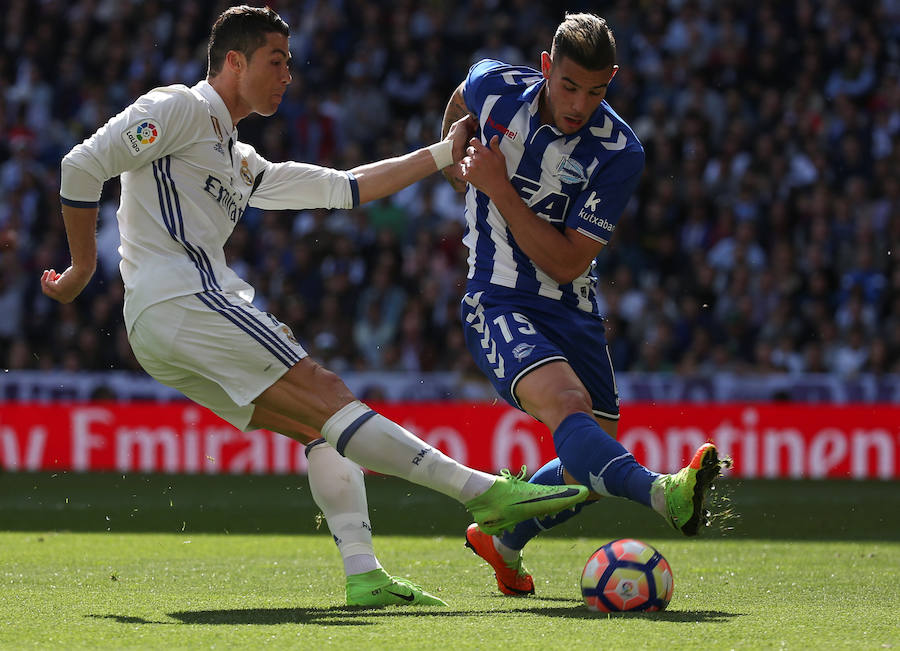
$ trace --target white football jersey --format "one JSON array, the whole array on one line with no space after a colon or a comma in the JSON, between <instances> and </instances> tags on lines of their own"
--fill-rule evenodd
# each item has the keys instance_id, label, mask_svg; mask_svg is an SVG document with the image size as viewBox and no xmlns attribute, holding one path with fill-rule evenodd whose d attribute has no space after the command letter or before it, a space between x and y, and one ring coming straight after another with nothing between
<instances>
[{"instance_id":1,"label":"white football jersey","mask_svg":"<svg viewBox=\"0 0 900 651\"><path fill-rule=\"evenodd\" d=\"M252 146L237 141L237 133L223 99L209 83L203 80L191 88L181 85L155 88L114 117L87 140L73 148L62 161L61 199L64 204L85 207L98 205L103 182L121 173L121 199L117 215L121 238L121 273L125 288L124 318L128 330L146 307L170 298L211 291L233 292L251 302L255 290L226 265L224 245L248 205L265 209L350 208L359 204L358 184L351 173L295 162L273 163L258 155Z\"/></svg>"}]
</instances>

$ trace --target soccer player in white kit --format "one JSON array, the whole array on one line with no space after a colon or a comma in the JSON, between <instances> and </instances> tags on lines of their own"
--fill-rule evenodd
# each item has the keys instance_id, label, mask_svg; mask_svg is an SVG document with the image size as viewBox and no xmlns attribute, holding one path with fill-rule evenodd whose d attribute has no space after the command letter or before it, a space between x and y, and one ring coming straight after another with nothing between
<instances>
[{"instance_id":1,"label":"soccer player in white kit","mask_svg":"<svg viewBox=\"0 0 900 651\"><path fill-rule=\"evenodd\" d=\"M586 488L529 484L506 472L498 477L464 467L355 399L339 377L312 361L285 324L252 306L254 290L226 265L223 246L248 204L266 209L347 208L391 194L460 159L473 124L464 119L455 124L445 140L407 155L364 165L347 172L294 162L272 163L238 140L235 125L249 114L273 115L290 80L289 28L272 9L241 6L223 11L213 26L209 43L208 77L191 88L178 84L149 91L64 157L61 168L62 211L72 260L66 271L44 270L41 279L43 293L63 303L73 301L88 283L96 267L96 219L103 181L121 174L121 202L118 212L125 297L124 314L130 343L139 362L157 380L175 388L240 429L269 428L307 444L311 493L325 516L344 561L348 605L446 604L406 579L392 577L382 569L374 553L362 474L355 461L377 472L399 476L462 501L482 528L498 532L524 519L560 511L586 499Z\"/></svg>"}]
</instances>

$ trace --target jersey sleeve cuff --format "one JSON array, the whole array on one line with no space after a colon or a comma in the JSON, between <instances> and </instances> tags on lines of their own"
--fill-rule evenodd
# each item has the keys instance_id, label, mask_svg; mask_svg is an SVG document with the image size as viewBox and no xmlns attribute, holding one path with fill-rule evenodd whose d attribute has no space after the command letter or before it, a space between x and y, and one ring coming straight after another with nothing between
<instances>
[{"instance_id":1,"label":"jersey sleeve cuff","mask_svg":"<svg viewBox=\"0 0 900 651\"><path fill-rule=\"evenodd\" d=\"M605 238L580 227L575 229L577 232L605 245L609 244L608 243L608 239Z\"/></svg>"},{"instance_id":2,"label":"jersey sleeve cuff","mask_svg":"<svg viewBox=\"0 0 900 651\"><path fill-rule=\"evenodd\" d=\"M357 208L360 204L360 200L358 182L354 175L347 171L347 175L349 182L351 191L352 199L352 208Z\"/></svg>"},{"instance_id":3,"label":"jersey sleeve cuff","mask_svg":"<svg viewBox=\"0 0 900 651\"><path fill-rule=\"evenodd\" d=\"M64 197L60 194L60 200L62 204L70 207L81 208L94 208L99 207L99 201L83 201L71 200Z\"/></svg>"}]
</instances>

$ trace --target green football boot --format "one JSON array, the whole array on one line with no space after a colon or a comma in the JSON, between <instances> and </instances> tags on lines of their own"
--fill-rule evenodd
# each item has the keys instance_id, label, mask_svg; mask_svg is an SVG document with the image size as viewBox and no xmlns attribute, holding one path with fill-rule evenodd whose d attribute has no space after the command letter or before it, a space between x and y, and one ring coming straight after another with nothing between
<instances>
[{"instance_id":1,"label":"green football boot","mask_svg":"<svg viewBox=\"0 0 900 651\"><path fill-rule=\"evenodd\" d=\"M407 579L389 576L381 567L368 572L347 577L346 588L346 602L348 606L357 606L373 608L388 606L418 605L439 606L447 606L446 602L430 594L420 587Z\"/></svg>"},{"instance_id":2,"label":"green football boot","mask_svg":"<svg viewBox=\"0 0 900 651\"><path fill-rule=\"evenodd\" d=\"M498 535L505 530L511 529L516 523L535 517L541 517L555 514L567 508L571 508L582 502L588 497L589 491L585 486L564 485L560 486L528 483L524 479L526 467L522 466L519 476L513 476L507 469L503 469L491 487L484 493L465 503L466 508L484 533L491 535Z\"/></svg>"},{"instance_id":3,"label":"green football boot","mask_svg":"<svg viewBox=\"0 0 900 651\"><path fill-rule=\"evenodd\" d=\"M687 536L697 536L701 527L709 523L709 513L706 507L706 501L713 484L720 474L722 465L719 460L717 449L713 443L705 443L697 449L690 463L675 474L663 474L656 479L651 488L651 499L663 491L665 499L665 519L677 530Z\"/></svg>"}]
</instances>

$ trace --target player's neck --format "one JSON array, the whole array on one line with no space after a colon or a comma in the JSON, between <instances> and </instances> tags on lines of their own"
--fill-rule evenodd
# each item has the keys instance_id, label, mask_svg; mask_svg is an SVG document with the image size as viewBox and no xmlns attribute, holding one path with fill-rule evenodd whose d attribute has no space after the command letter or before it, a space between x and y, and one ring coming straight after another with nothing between
<instances>
[{"instance_id":1,"label":"player's neck","mask_svg":"<svg viewBox=\"0 0 900 651\"><path fill-rule=\"evenodd\" d=\"M229 80L225 74L220 74L213 77L207 77L207 81L219 95L225 104L230 114L233 126L237 126L238 122L251 113L250 107L242 99L238 90L237 85L233 80Z\"/></svg>"},{"instance_id":2,"label":"player's neck","mask_svg":"<svg viewBox=\"0 0 900 651\"><path fill-rule=\"evenodd\" d=\"M538 113L542 124L548 124L552 126L556 126L554 120L547 96L548 91L547 88L547 83L545 82L540 90L538 109Z\"/></svg>"}]
</instances>

